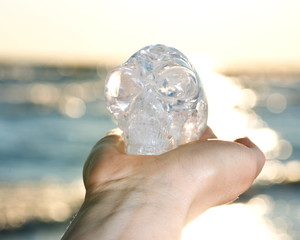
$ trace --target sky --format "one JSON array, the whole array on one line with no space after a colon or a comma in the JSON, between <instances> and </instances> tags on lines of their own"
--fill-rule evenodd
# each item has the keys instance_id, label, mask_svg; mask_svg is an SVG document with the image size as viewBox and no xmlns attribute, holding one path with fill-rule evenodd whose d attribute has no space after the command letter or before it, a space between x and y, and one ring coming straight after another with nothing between
<instances>
[{"instance_id":1,"label":"sky","mask_svg":"<svg viewBox=\"0 0 300 240\"><path fill-rule=\"evenodd\" d=\"M218 0L193 0L178 1L174 0L154 0L150 1L128 0L50 0L0 0L0 61L23 61L81 63L109 62L118 63L125 60L142 47L151 44L160 43L175 47L187 55L198 56L213 62L215 67L262 67L295 68L300 67L300 0L294 0Z\"/></svg>"}]
</instances>

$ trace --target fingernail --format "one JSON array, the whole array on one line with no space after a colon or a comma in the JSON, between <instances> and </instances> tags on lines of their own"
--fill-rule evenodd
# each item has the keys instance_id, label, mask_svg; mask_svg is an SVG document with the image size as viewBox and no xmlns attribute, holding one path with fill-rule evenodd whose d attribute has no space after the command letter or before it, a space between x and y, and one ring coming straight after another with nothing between
<instances>
[{"instance_id":1,"label":"fingernail","mask_svg":"<svg viewBox=\"0 0 300 240\"><path fill-rule=\"evenodd\" d=\"M246 135L245 137L239 138L234 141L245 141L243 140L251 141Z\"/></svg>"},{"instance_id":2,"label":"fingernail","mask_svg":"<svg viewBox=\"0 0 300 240\"><path fill-rule=\"evenodd\" d=\"M242 144L248 147L251 147L256 146L248 137L245 137L237 139L236 138L235 142Z\"/></svg>"}]
</instances>

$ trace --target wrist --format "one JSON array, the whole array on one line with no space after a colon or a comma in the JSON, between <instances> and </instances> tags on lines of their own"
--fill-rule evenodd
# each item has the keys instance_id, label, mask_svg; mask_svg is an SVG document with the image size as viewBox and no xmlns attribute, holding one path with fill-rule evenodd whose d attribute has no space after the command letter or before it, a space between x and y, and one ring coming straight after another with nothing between
<instances>
[{"instance_id":1,"label":"wrist","mask_svg":"<svg viewBox=\"0 0 300 240\"><path fill-rule=\"evenodd\" d=\"M184 224L186 211L181 205L175 206L178 201L174 199L159 186L160 184L152 182L148 179L141 179L137 178L135 179L117 180L98 187L91 191L87 191L85 200L81 208L70 227L71 234L69 238L68 231L63 239L95 239L99 238L104 239L144 239L142 240L151 239L180 239L181 231Z\"/></svg>"}]
</instances>

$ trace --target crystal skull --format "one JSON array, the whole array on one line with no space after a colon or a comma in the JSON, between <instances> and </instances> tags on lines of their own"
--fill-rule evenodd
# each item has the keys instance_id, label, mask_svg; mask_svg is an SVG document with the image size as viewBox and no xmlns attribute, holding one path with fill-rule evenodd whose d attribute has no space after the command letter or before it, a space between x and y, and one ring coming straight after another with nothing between
<instances>
[{"instance_id":1,"label":"crystal skull","mask_svg":"<svg viewBox=\"0 0 300 240\"><path fill-rule=\"evenodd\" d=\"M145 47L140 50L130 57L126 62L121 65L116 67L109 72L106 78L105 89L105 96L108 110L117 122L119 127L122 131L123 137L125 144L125 149L128 154L147 155L154 155L163 153L175 148L179 145L196 140L200 137L206 127L207 119L207 103L205 94L199 77L195 69L189 61L186 56L176 49L159 44Z\"/></svg>"}]
</instances>

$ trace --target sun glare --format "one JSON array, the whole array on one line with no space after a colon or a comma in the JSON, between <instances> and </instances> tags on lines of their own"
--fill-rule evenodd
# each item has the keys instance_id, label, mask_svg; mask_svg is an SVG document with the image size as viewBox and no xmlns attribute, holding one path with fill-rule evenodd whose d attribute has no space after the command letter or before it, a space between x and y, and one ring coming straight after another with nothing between
<instances>
[{"instance_id":1,"label":"sun glare","mask_svg":"<svg viewBox=\"0 0 300 240\"><path fill-rule=\"evenodd\" d=\"M253 110L257 103L257 97L254 91L236 84L233 79L213 72L213 64L212 57L199 56L193 58L192 61L199 72L207 94L209 109L209 116L208 123L220 139L227 140L232 140L239 137L247 136L255 142L269 158L276 158L287 159L291 154L293 149L291 144L286 140L280 139L276 132L267 126ZM204 239L208 240L213 239L235 239L240 240L242 235L242 239L280 240L278 239L290 240L291 238L284 229L277 229L275 225L268 219L267 214L271 211L272 201L267 195L259 195L249 200L249 203L240 203L222 206L211 209L206 212L186 227L183 232L182 240ZM258 181L263 184L286 182L293 181L299 181L300 177L300 164L296 161L291 161L285 164L275 160L269 160L266 165ZM271 109L271 102L275 102L280 100L283 96L277 94L272 96L268 101ZM282 106L276 107L273 103L272 107L278 112L282 110Z\"/></svg>"},{"instance_id":2,"label":"sun glare","mask_svg":"<svg viewBox=\"0 0 300 240\"><path fill-rule=\"evenodd\" d=\"M272 210L273 200L266 195L258 195L245 204L240 203L216 207L207 211L187 226L183 231L181 240L199 240L197 239L214 240L224 239L239 240L241 239L246 240L291 240L291 238L283 229L278 229L267 219L265 215Z\"/></svg>"}]
</instances>

